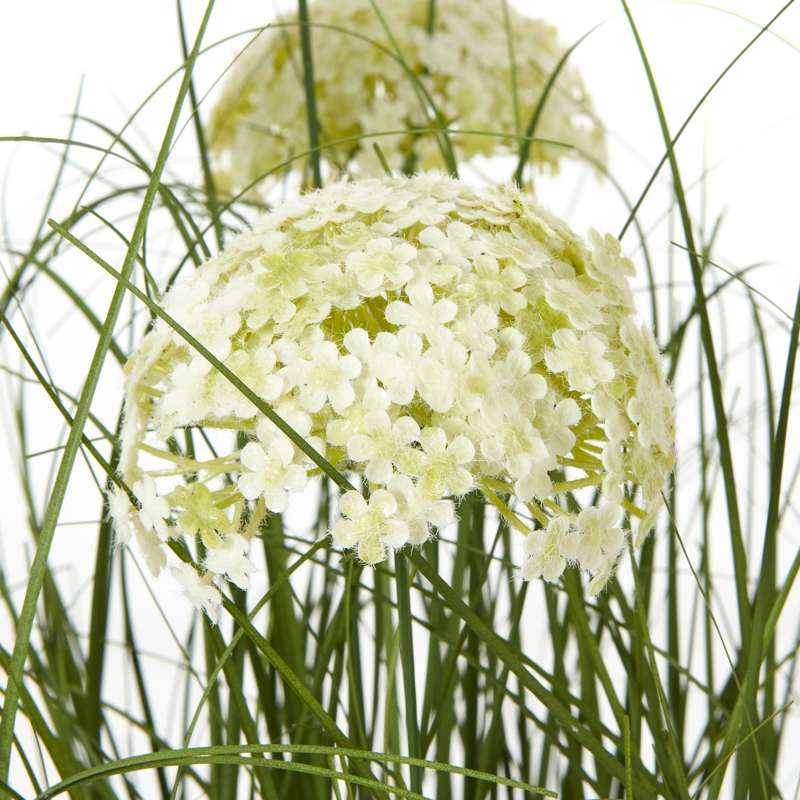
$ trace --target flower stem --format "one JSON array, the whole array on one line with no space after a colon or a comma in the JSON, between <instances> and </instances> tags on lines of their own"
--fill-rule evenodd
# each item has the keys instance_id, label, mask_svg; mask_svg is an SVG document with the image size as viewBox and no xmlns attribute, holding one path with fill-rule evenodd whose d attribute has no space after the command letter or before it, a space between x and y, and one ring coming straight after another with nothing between
<instances>
[{"instance_id":1,"label":"flower stem","mask_svg":"<svg viewBox=\"0 0 800 800\"><path fill-rule=\"evenodd\" d=\"M405 698L405 715L409 753L410 757L421 758L419 730L417 718L416 685L414 666L414 656L413 633L411 625L410 594L410 587L407 558L398 552L395 558L395 571L398 613L398 625L400 641L400 650ZM422 771L419 767L411 766L411 786L413 791L422 793Z\"/></svg>"}]
</instances>

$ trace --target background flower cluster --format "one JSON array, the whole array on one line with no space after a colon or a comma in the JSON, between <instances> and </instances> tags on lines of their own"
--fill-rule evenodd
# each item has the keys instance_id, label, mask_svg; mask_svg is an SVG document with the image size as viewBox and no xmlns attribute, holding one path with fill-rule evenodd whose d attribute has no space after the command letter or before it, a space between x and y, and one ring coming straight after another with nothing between
<instances>
[{"instance_id":1,"label":"background flower cluster","mask_svg":"<svg viewBox=\"0 0 800 800\"><path fill-rule=\"evenodd\" d=\"M438 0L431 20L431 4L426 0L373 4L370 0L338 0L312 4L311 35L313 40L316 100L323 158L333 174L345 171L359 176L382 175L385 169L372 147L377 143L391 169L407 173L444 166L441 137L429 131L441 128L467 132L450 137L459 164L514 148L542 102L530 160L554 172L563 158L575 157L605 164L605 138L579 73L569 62L559 65L565 51L552 24L519 13L509 5L468 0ZM297 16L282 18L251 41L232 67L211 120L211 144L217 158L219 180L230 189L249 188L289 158L307 150L307 134L301 58ZM555 85L548 88L548 81L560 65Z\"/></svg>"}]
</instances>

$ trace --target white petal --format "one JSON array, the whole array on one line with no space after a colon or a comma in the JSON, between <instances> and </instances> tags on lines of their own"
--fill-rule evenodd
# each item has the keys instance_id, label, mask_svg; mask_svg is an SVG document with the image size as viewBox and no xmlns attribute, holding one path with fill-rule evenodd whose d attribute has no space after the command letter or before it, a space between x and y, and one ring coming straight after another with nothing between
<instances>
[{"instance_id":1,"label":"white petal","mask_svg":"<svg viewBox=\"0 0 800 800\"><path fill-rule=\"evenodd\" d=\"M270 442L268 449L268 454L270 458L278 460L284 467L288 465L293 461L294 455L294 445L282 434L280 434Z\"/></svg>"},{"instance_id":2,"label":"white petal","mask_svg":"<svg viewBox=\"0 0 800 800\"><path fill-rule=\"evenodd\" d=\"M394 424L393 429L399 444L406 445L415 442L421 430L415 420L407 416L399 418Z\"/></svg>"},{"instance_id":3,"label":"white petal","mask_svg":"<svg viewBox=\"0 0 800 800\"><path fill-rule=\"evenodd\" d=\"M467 493L473 486L473 480L471 474L466 470L458 467L448 479L448 487L453 495L462 495Z\"/></svg>"},{"instance_id":4,"label":"white petal","mask_svg":"<svg viewBox=\"0 0 800 800\"><path fill-rule=\"evenodd\" d=\"M416 384L413 379L405 378L393 378L388 381L384 381L391 401L399 405L407 405L412 401L416 391Z\"/></svg>"},{"instance_id":5,"label":"white petal","mask_svg":"<svg viewBox=\"0 0 800 800\"><path fill-rule=\"evenodd\" d=\"M358 539L358 533L356 525L352 521L341 519L334 526L332 532L334 541L338 546L346 548L354 545Z\"/></svg>"},{"instance_id":6,"label":"white petal","mask_svg":"<svg viewBox=\"0 0 800 800\"><path fill-rule=\"evenodd\" d=\"M458 310L456 303L448 299L443 299L434 304L434 318L438 323L443 324L453 320Z\"/></svg>"},{"instance_id":7,"label":"white petal","mask_svg":"<svg viewBox=\"0 0 800 800\"><path fill-rule=\"evenodd\" d=\"M474 457L474 446L468 438L460 434L451 442L447 449L448 454L452 455L458 464L464 464L470 462Z\"/></svg>"},{"instance_id":8,"label":"white petal","mask_svg":"<svg viewBox=\"0 0 800 800\"><path fill-rule=\"evenodd\" d=\"M252 472L241 475L238 480L238 489L246 500L256 500L263 492L264 486L262 474Z\"/></svg>"},{"instance_id":9,"label":"white petal","mask_svg":"<svg viewBox=\"0 0 800 800\"><path fill-rule=\"evenodd\" d=\"M288 504L288 494L285 489L280 489L272 487L267 487L264 492L264 496L266 507L271 511L278 513L285 511Z\"/></svg>"},{"instance_id":10,"label":"white petal","mask_svg":"<svg viewBox=\"0 0 800 800\"><path fill-rule=\"evenodd\" d=\"M380 512L387 517L395 513L397 509L397 501L392 493L382 489L379 489L370 495L369 505L370 509L374 509Z\"/></svg>"},{"instance_id":11,"label":"white petal","mask_svg":"<svg viewBox=\"0 0 800 800\"><path fill-rule=\"evenodd\" d=\"M420 281L407 288L407 294L414 306L431 306L433 303L433 294L431 286L424 281Z\"/></svg>"},{"instance_id":12,"label":"white petal","mask_svg":"<svg viewBox=\"0 0 800 800\"><path fill-rule=\"evenodd\" d=\"M552 372L557 373L565 371L567 369L568 365L565 355L562 351L556 350L546 350L544 353L544 358L548 369Z\"/></svg>"},{"instance_id":13,"label":"white petal","mask_svg":"<svg viewBox=\"0 0 800 800\"><path fill-rule=\"evenodd\" d=\"M350 490L341 496L339 504L340 512L344 515L353 519L360 517L367 511L367 502L359 492Z\"/></svg>"},{"instance_id":14,"label":"white petal","mask_svg":"<svg viewBox=\"0 0 800 800\"><path fill-rule=\"evenodd\" d=\"M330 341L327 340L316 343L313 347L311 352L313 362L320 364L326 364L333 365L337 363L339 356L339 351L335 344Z\"/></svg>"},{"instance_id":15,"label":"white petal","mask_svg":"<svg viewBox=\"0 0 800 800\"><path fill-rule=\"evenodd\" d=\"M339 364L342 374L346 379L351 380L359 376L362 370L362 363L355 355L345 355L339 360Z\"/></svg>"},{"instance_id":16,"label":"white petal","mask_svg":"<svg viewBox=\"0 0 800 800\"><path fill-rule=\"evenodd\" d=\"M419 384L418 389L421 396L430 407L437 413L446 413L452 407L455 397L455 387L447 383L442 382L432 383L426 381Z\"/></svg>"},{"instance_id":17,"label":"white petal","mask_svg":"<svg viewBox=\"0 0 800 800\"><path fill-rule=\"evenodd\" d=\"M365 475L371 483L382 484L388 483L393 473L392 462L388 460L383 459L379 460L370 461L365 470Z\"/></svg>"},{"instance_id":18,"label":"white petal","mask_svg":"<svg viewBox=\"0 0 800 800\"><path fill-rule=\"evenodd\" d=\"M416 316L412 308L407 303L400 301L394 301L389 303L385 310L385 319L390 323L398 326L411 324L415 320Z\"/></svg>"},{"instance_id":19,"label":"white petal","mask_svg":"<svg viewBox=\"0 0 800 800\"><path fill-rule=\"evenodd\" d=\"M358 434L351 437L347 443L347 451L350 458L355 461L363 461L368 460L373 457L375 453L375 449L373 441L369 437L362 434Z\"/></svg>"},{"instance_id":20,"label":"white petal","mask_svg":"<svg viewBox=\"0 0 800 800\"><path fill-rule=\"evenodd\" d=\"M343 339L344 347L351 353L362 361L368 360L371 350L369 333L361 328L354 328L347 332Z\"/></svg>"},{"instance_id":21,"label":"white petal","mask_svg":"<svg viewBox=\"0 0 800 800\"><path fill-rule=\"evenodd\" d=\"M266 454L261 446L254 442L249 442L243 449L240 458L241 465L252 471L259 471L265 469L268 463L268 459Z\"/></svg>"},{"instance_id":22,"label":"white petal","mask_svg":"<svg viewBox=\"0 0 800 800\"><path fill-rule=\"evenodd\" d=\"M283 481L284 487L291 492L298 492L303 490L307 484L308 480L306 470L298 464L290 464L286 469Z\"/></svg>"},{"instance_id":23,"label":"white petal","mask_svg":"<svg viewBox=\"0 0 800 800\"><path fill-rule=\"evenodd\" d=\"M556 330L552 335L552 340L558 348L565 349L572 349L579 343L575 334L571 329L563 329Z\"/></svg>"},{"instance_id":24,"label":"white petal","mask_svg":"<svg viewBox=\"0 0 800 800\"><path fill-rule=\"evenodd\" d=\"M301 389L300 396L300 402L303 408L307 411L313 413L320 411L324 404L326 399L326 393L319 389L306 386Z\"/></svg>"},{"instance_id":25,"label":"white petal","mask_svg":"<svg viewBox=\"0 0 800 800\"><path fill-rule=\"evenodd\" d=\"M341 412L352 404L355 398L355 394L352 386L348 383L343 383L328 393L331 404L336 412Z\"/></svg>"},{"instance_id":26,"label":"white petal","mask_svg":"<svg viewBox=\"0 0 800 800\"><path fill-rule=\"evenodd\" d=\"M447 440L445 432L441 428L435 427L427 427L421 431L418 439L427 453L441 453L447 448Z\"/></svg>"},{"instance_id":27,"label":"white petal","mask_svg":"<svg viewBox=\"0 0 800 800\"><path fill-rule=\"evenodd\" d=\"M438 528L445 528L453 522L455 517L454 508L452 502L444 500L440 501L436 501L430 504L426 512L426 517L429 523Z\"/></svg>"},{"instance_id":28,"label":"white petal","mask_svg":"<svg viewBox=\"0 0 800 800\"><path fill-rule=\"evenodd\" d=\"M400 520L392 519L387 521L386 526L386 531L382 537L385 544L395 548L400 548L408 542L409 536L409 529L407 524Z\"/></svg>"}]
</instances>

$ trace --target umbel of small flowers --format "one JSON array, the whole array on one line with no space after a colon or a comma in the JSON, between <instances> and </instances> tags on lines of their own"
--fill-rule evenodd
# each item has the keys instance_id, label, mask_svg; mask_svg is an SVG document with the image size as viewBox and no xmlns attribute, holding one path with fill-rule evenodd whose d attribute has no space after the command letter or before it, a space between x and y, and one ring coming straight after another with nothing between
<instances>
[{"instance_id":1,"label":"umbel of small flowers","mask_svg":"<svg viewBox=\"0 0 800 800\"><path fill-rule=\"evenodd\" d=\"M638 322L628 280L634 270L615 239L592 232L586 242L515 187L477 188L435 172L411 177L333 183L268 212L162 299L165 310L334 466L369 491L343 493L331 533L336 546L353 549L362 563L377 564L394 548L422 543L454 519L459 499L472 490L482 492L525 538L521 576L556 581L569 563L589 573L591 591L598 591L612 574L630 535L637 546L653 527L665 479L673 464L673 400L651 332ZM124 542L132 535L155 575L170 562L190 597L213 615L220 598L217 585L224 576L244 588L254 567L248 556L249 544L267 513L279 513L320 469L167 323L158 321L127 364L126 410L122 432L121 476L139 500L135 506L122 491L112 498L117 535ZM205 574L179 564L167 545L170 538L197 543ZM205 436L229 432L228 451L201 456L199 428Z\"/></svg>"},{"instance_id":2,"label":"umbel of small flowers","mask_svg":"<svg viewBox=\"0 0 800 800\"><path fill-rule=\"evenodd\" d=\"M379 13L370 0L317 0L310 8L316 98L323 157L331 173L362 177L385 174L372 143L377 143L393 171L406 173L444 167L440 137L432 133L401 132L442 127L466 132L451 137L458 163L465 163L480 154L488 156L518 148L519 140L543 97L549 79L566 52L553 25L523 15L500 2L468 0L408 0L378 3ZM308 151L308 134L297 17L291 16L264 30L239 56L231 68L211 120L211 143L217 162L220 185L231 190L245 189L289 158ZM605 164L605 139L578 71L567 60L544 101L529 156L532 163L555 172L564 157L588 158L596 164Z\"/></svg>"}]
</instances>

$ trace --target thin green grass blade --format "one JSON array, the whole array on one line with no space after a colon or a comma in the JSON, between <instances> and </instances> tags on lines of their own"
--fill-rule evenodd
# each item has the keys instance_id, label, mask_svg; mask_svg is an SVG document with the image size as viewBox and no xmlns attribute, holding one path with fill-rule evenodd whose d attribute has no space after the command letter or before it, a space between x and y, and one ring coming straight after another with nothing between
<instances>
[{"instance_id":1,"label":"thin green grass blade","mask_svg":"<svg viewBox=\"0 0 800 800\"><path fill-rule=\"evenodd\" d=\"M769 501L764 536L761 573L754 601L753 618L754 630L760 634L749 651L745 651L746 668L742 682L742 690L736 708L741 709L742 700L752 714L756 713L756 696L758 689L758 679L767 642L772 640L775 631L767 627L771 620L771 611L774 607L775 599L770 583L770 569L775 557L777 528L781 499L781 490L794 379L800 333L800 287L796 299L794 320L789 341L778 420L772 453L769 488ZM722 758L733 751L741 722L741 714L733 714L723 743ZM752 747L746 748L740 758L746 770L754 760L760 765L758 745L759 737L752 736ZM712 797L719 793L725 770L719 770L711 787ZM762 787L763 795L767 795L766 788Z\"/></svg>"},{"instance_id":2,"label":"thin green grass blade","mask_svg":"<svg viewBox=\"0 0 800 800\"><path fill-rule=\"evenodd\" d=\"M517 186L522 186L524 171L529 159L531 145L535 138L535 132L541 119L547 100L559 75L578 46L599 28L604 23L600 23L586 32L568 48L564 52L555 67L549 75L526 128L524 137L520 137L518 161L512 179ZM637 208L631 210L631 217L635 217Z\"/></svg>"},{"instance_id":3,"label":"thin green grass blade","mask_svg":"<svg viewBox=\"0 0 800 800\"><path fill-rule=\"evenodd\" d=\"M99 527L93 575L92 598L90 615L88 651L86 661L86 680L84 717L89 737L96 749L100 750L103 715L101 701L106 649L106 636L110 612L113 559L113 533L110 515L109 493L114 485L113 478L106 476L106 490L101 501L101 523ZM117 438L111 452L109 466L113 473L117 472L120 451ZM117 432L121 427L122 418L119 414Z\"/></svg>"},{"instance_id":4,"label":"thin green grass blade","mask_svg":"<svg viewBox=\"0 0 800 800\"><path fill-rule=\"evenodd\" d=\"M224 242L224 234L222 224L218 214L218 197L210 160L207 140L200 115L199 106L193 78L191 78L189 88L189 100L192 110L192 119L196 138L205 194L206 203L213 226L218 249L222 249ZM182 54L185 62L189 57L189 49L182 4L181 0L176 0L177 12Z\"/></svg>"},{"instance_id":5,"label":"thin green grass blade","mask_svg":"<svg viewBox=\"0 0 800 800\"><path fill-rule=\"evenodd\" d=\"M395 581L397 593L398 624L400 655L403 677L405 716L409 755L417 759L421 757L420 737L417 712L414 645L411 621L410 596L410 581L407 560L404 554L397 553L395 557ZM411 768L411 786L413 791L421 793L423 776L420 768L415 767Z\"/></svg>"},{"instance_id":6,"label":"thin green grass blade","mask_svg":"<svg viewBox=\"0 0 800 800\"><path fill-rule=\"evenodd\" d=\"M320 164L319 131L314 74L313 53L312 49L310 23L307 0L298 0L298 15L299 29L302 57L302 65L307 126L308 127L310 160L313 184L314 188L321 188L322 180Z\"/></svg>"},{"instance_id":7,"label":"thin green grass blade","mask_svg":"<svg viewBox=\"0 0 800 800\"><path fill-rule=\"evenodd\" d=\"M373 751L321 746L276 744L242 744L213 747L199 747L160 751L155 753L130 757L82 771L66 780L45 790L35 800L47 800L86 782L125 772L191 763L210 763L215 760L247 753L258 755L281 753L302 755L313 754L348 757L357 760L402 764L462 775L489 782L498 786L504 786L548 797L557 797L556 793L527 783L438 762ZM349 778L340 772L338 780L348 780L378 790L387 791L398 797L422 798L420 794L355 777ZM248 764L279 769L291 768L292 762L273 760L260 760L240 758L218 763ZM334 777L330 772L314 769L314 773ZM310 766L294 761L297 766L304 768Z\"/></svg>"}]
</instances>

